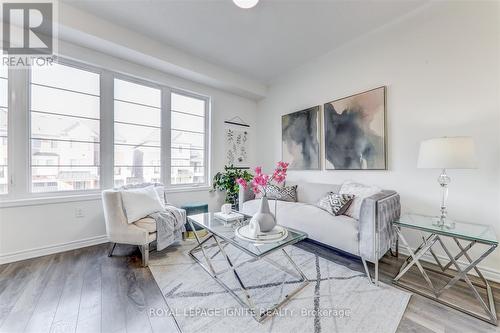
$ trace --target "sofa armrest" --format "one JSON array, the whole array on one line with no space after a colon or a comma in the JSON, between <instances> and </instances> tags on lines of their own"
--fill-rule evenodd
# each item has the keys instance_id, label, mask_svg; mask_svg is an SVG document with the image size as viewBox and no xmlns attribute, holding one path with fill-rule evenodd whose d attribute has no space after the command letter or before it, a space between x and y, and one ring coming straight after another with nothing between
<instances>
[{"instance_id":1,"label":"sofa armrest","mask_svg":"<svg viewBox=\"0 0 500 333\"><path fill-rule=\"evenodd\" d=\"M365 199L362 203L359 222L359 248L360 256L369 261L374 262L380 259L390 248L395 236L392 226L392 222L400 217L401 209L399 194L394 191L383 191Z\"/></svg>"},{"instance_id":2,"label":"sofa armrest","mask_svg":"<svg viewBox=\"0 0 500 333\"><path fill-rule=\"evenodd\" d=\"M255 195L253 192L249 187L245 189L244 187L240 185L239 188L239 194L238 198L239 202L239 210L241 210L244 202L255 199Z\"/></svg>"}]
</instances>

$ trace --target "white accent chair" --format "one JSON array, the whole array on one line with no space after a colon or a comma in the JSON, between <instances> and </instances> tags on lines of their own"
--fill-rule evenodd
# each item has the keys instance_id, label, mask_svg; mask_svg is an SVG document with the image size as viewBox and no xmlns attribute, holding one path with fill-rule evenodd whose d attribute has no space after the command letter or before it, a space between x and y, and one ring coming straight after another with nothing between
<instances>
[{"instance_id":1,"label":"white accent chair","mask_svg":"<svg viewBox=\"0 0 500 333\"><path fill-rule=\"evenodd\" d=\"M121 194L119 189L111 189L102 191L102 198L106 227L107 235L111 245L108 255L111 257L117 243L124 244L138 245L142 255L142 264L144 267L148 266L150 244L156 240L156 223L154 219L147 217L141 219L131 224L127 223L124 207L123 206ZM158 183L137 184L137 187L148 186L154 185L158 190L163 189L163 185ZM164 191L162 200L166 203Z\"/></svg>"}]
</instances>

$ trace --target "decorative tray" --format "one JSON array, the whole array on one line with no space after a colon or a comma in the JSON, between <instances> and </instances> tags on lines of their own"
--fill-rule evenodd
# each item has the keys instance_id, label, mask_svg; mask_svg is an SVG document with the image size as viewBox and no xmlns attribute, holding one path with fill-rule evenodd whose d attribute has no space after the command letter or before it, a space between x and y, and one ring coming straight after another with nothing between
<instances>
[{"instance_id":1,"label":"decorative tray","mask_svg":"<svg viewBox=\"0 0 500 333\"><path fill-rule=\"evenodd\" d=\"M271 231L267 232L261 232L255 237L253 236L248 224L238 227L235 231L235 235L239 238L248 241L256 243L271 243L283 240L288 236L288 230L282 226L276 225Z\"/></svg>"}]
</instances>

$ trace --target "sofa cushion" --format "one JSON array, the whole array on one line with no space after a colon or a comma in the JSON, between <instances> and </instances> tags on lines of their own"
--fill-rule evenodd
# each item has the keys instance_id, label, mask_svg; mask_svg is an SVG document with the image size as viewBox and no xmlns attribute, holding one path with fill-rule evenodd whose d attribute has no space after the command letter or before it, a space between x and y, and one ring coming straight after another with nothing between
<instances>
[{"instance_id":1,"label":"sofa cushion","mask_svg":"<svg viewBox=\"0 0 500 333\"><path fill-rule=\"evenodd\" d=\"M309 238L322 243L355 255L359 255L358 236L358 222L352 218L344 215L334 216L316 206L300 202L292 203L294 202L277 201L277 223L281 225L296 229L307 233ZM258 211L260 200L256 199L245 202L240 208L242 212L249 215L253 215ZM275 212L275 201L270 199L269 204L271 212Z\"/></svg>"},{"instance_id":2,"label":"sofa cushion","mask_svg":"<svg viewBox=\"0 0 500 333\"><path fill-rule=\"evenodd\" d=\"M323 209L331 214L336 216L344 214L351 204L354 198L354 196L350 194L342 194L330 192L323 197L318 201L317 206L322 209Z\"/></svg>"},{"instance_id":3,"label":"sofa cushion","mask_svg":"<svg viewBox=\"0 0 500 333\"><path fill-rule=\"evenodd\" d=\"M274 184L266 186L266 194L268 199L275 199L283 201L296 202L297 200L297 185L287 186L279 186ZM256 194L256 198L262 198L263 193Z\"/></svg>"},{"instance_id":4,"label":"sofa cushion","mask_svg":"<svg viewBox=\"0 0 500 333\"><path fill-rule=\"evenodd\" d=\"M121 186L118 190L124 190L135 189L144 188L148 187L153 186L159 197L162 204L165 205L168 203L167 196L165 191L165 187L162 183L152 182L145 182L143 183L129 184Z\"/></svg>"},{"instance_id":5,"label":"sofa cushion","mask_svg":"<svg viewBox=\"0 0 500 333\"><path fill-rule=\"evenodd\" d=\"M153 213L164 210L164 206L162 203L154 186L148 186L143 188L134 188L121 190L122 200L128 223L132 223Z\"/></svg>"},{"instance_id":6,"label":"sofa cushion","mask_svg":"<svg viewBox=\"0 0 500 333\"><path fill-rule=\"evenodd\" d=\"M286 186L297 185L297 201L314 205L324 196L329 192L339 192L340 186L335 184L308 183L302 182L297 182L287 181Z\"/></svg>"},{"instance_id":7,"label":"sofa cushion","mask_svg":"<svg viewBox=\"0 0 500 333\"><path fill-rule=\"evenodd\" d=\"M165 187L162 185L155 185L154 188L158 195L160 199L160 201L164 206L168 204L167 197L165 191Z\"/></svg>"},{"instance_id":8,"label":"sofa cushion","mask_svg":"<svg viewBox=\"0 0 500 333\"><path fill-rule=\"evenodd\" d=\"M354 195L354 199L352 203L349 207L344 214L358 220L360 216L361 206L365 198L369 197L382 191L379 187L375 186L369 186L350 181L345 181L342 185L339 192L341 194L349 194Z\"/></svg>"},{"instance_id":9,"label":"sofa cushion","mask_svg":"<svg viewBox=\"0 0 500 333\"><path fill-rule=\"evenodd\" d=\"M143 218L133 223L138 227L146 230L150 233L156 232L156 223L154 219L149 217L145 217L147 218Z\"/></svg>"}]
</instances>

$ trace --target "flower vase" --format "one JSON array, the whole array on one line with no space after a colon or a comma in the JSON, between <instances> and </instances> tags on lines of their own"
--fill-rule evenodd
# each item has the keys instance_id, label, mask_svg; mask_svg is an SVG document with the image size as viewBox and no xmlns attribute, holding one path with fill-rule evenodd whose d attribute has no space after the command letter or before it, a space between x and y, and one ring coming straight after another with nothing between
<instances>
[{"instance_id":1,"label":"flower vase","mask_svg":"<svg viewBox=\"0 0 500 333\"><path fill-rule=\"evenodd\" d=\"M269 206L268 200L266 196L263 196L261 199L259 209L257 213L253 215L250 221L250 227L254 232L254 237L260 232L268 232L272 230L276 225L276 221L275 216L271 212Z\"/></svg>"}]
</instances>

